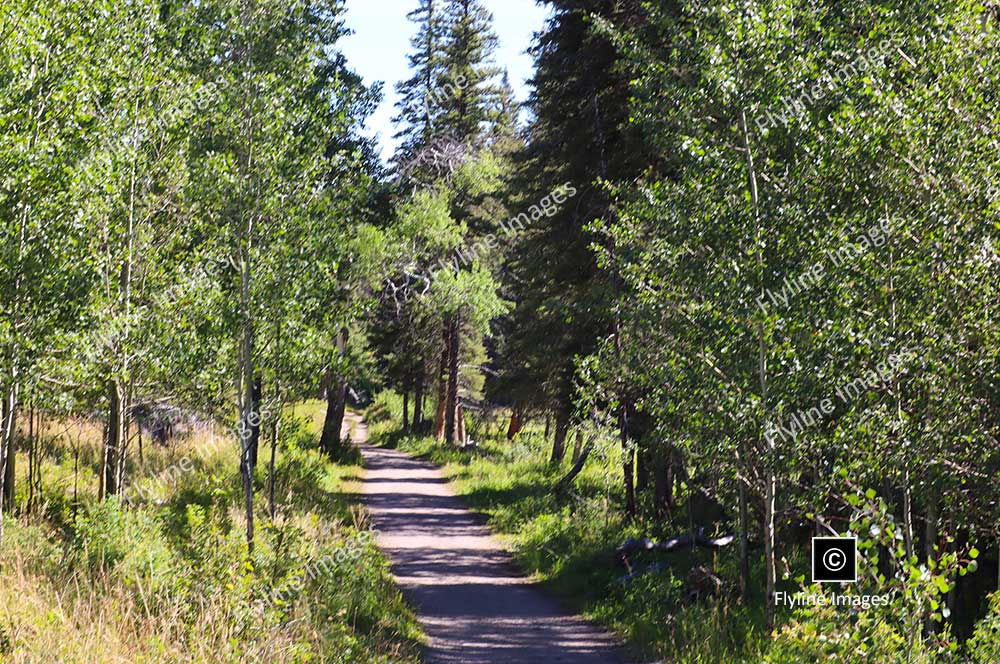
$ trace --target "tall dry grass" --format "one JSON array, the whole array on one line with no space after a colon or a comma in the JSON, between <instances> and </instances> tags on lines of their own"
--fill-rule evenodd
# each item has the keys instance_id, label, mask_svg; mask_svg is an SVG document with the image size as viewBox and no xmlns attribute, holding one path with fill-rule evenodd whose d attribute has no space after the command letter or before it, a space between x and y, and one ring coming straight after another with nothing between
<instances>
[{"instance_id":1,"label":"tall dry grass","mask_svg":"<svg viewBox=\"0 0 1000 664\"><path fill-rule=\"evenodd\" d=\"M7 522L5 542L0 550L0 662L85 664L127 662L227 663L268 661L379 664L414 662L421 632L391 579L386 561L373 546L352 544L368 527L365 515L344 496L342 479L358 471L326 462L315 449L315 419L289 417L279 449L278 513L273 523L267 516L265 461L258 466L257 534L254 559L246 559L236 439L220 427L196 426L164 447L145 443L142 464L133 445L128 475L131 484L152 483L150 492L134 492L131 506L115 499L97 502L102 428L87 420L44 422L39 435L42 466L42 501L27 510L27 455L19 454L18 511ZM315 573L314 561L328 558L348 545L359 549L344 564ZM259 458L266 460L270 452L265 446Z\"/></svg>"}]
</instances>

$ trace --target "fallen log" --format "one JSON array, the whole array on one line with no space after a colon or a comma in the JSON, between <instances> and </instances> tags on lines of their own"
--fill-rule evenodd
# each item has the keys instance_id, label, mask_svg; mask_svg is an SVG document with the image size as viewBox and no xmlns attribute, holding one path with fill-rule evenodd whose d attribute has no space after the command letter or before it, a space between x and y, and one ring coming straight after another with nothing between
<instances>
[{"instance_id":1,"label":"fallen log","mask_svg":"<svg viewBox=\"0 0 1000 664\"><path fill-rule=\"evenodd\" d=\"M693 535L689 533L678 537L672 538L664 542L656 542L647 538L638 539L630 538L620 547L615 551L620 559L633 553L644 551L651 551L672 552L685 548L692 548L696 546L716 550L729 545L735 541L735 535L731 534L716 538L705 537L703 528L699 528L697 532Z\"/></svg>"}]
</instances>

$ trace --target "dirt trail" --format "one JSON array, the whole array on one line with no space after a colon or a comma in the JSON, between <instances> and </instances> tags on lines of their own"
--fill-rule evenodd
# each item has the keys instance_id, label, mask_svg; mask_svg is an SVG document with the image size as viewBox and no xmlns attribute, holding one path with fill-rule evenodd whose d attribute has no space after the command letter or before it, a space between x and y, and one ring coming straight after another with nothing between
<instances>
[{"instance_id":1,"label":"dirt trail","mask_svg":"<svg viewBox=\"0 0 1000 664\"><path fill-rule=\"evenodd\" d=\"M380 535L378 544L391 558L393 571L405 596L415 608L431 643L425 659L432 664L623 664L623 654L609 635L566 611L518 572L498 542L454 493L437 468L401 452L367 445L367 426L354 414L344 427L354 425L354 441L361 445L367 469L362 492Z\"/></svg>"}]
</instances>

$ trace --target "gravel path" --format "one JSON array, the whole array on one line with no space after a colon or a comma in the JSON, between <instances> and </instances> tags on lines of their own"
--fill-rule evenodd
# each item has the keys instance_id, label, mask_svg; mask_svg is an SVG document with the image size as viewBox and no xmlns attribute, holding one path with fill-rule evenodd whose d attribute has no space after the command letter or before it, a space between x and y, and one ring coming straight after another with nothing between
<instances>
[{"instance_id":1,"label":"gravel path","mask_svg":"<svg viewBox=\"0 0 1000 664\"><path fill-rule=\"evenodd\" d=\"M430 641L425 660L432 664L623 664L623 654L609 635L570 613L521 575L482 522L465 507L436 467L401 452L366 445L368 430L357 415L351 415L355 441L361 445L367 469L362 491L376 527L380 532L379 545L390 557L394 574L406 598L414 607Z\"/></svg>"}]
</instances>

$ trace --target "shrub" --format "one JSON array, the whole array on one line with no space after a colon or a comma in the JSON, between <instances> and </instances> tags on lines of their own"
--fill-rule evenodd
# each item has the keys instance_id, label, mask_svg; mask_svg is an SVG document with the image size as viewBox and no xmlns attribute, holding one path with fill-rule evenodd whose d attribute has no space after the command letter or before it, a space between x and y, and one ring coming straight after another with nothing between
<instances>
[{"instance_id":1,"label":"shrub","mask_svg":"<svg viewBox=\"0 0 1000 664\"><path fill-rule=\"evenodd\" d=\"M970 662L977 664L995 664L1000 661L1000 591L992 595L990 599L990 610L988 614L977 626L974 634L966 644L966 649Z\"/></svg>"}]
</instances>

